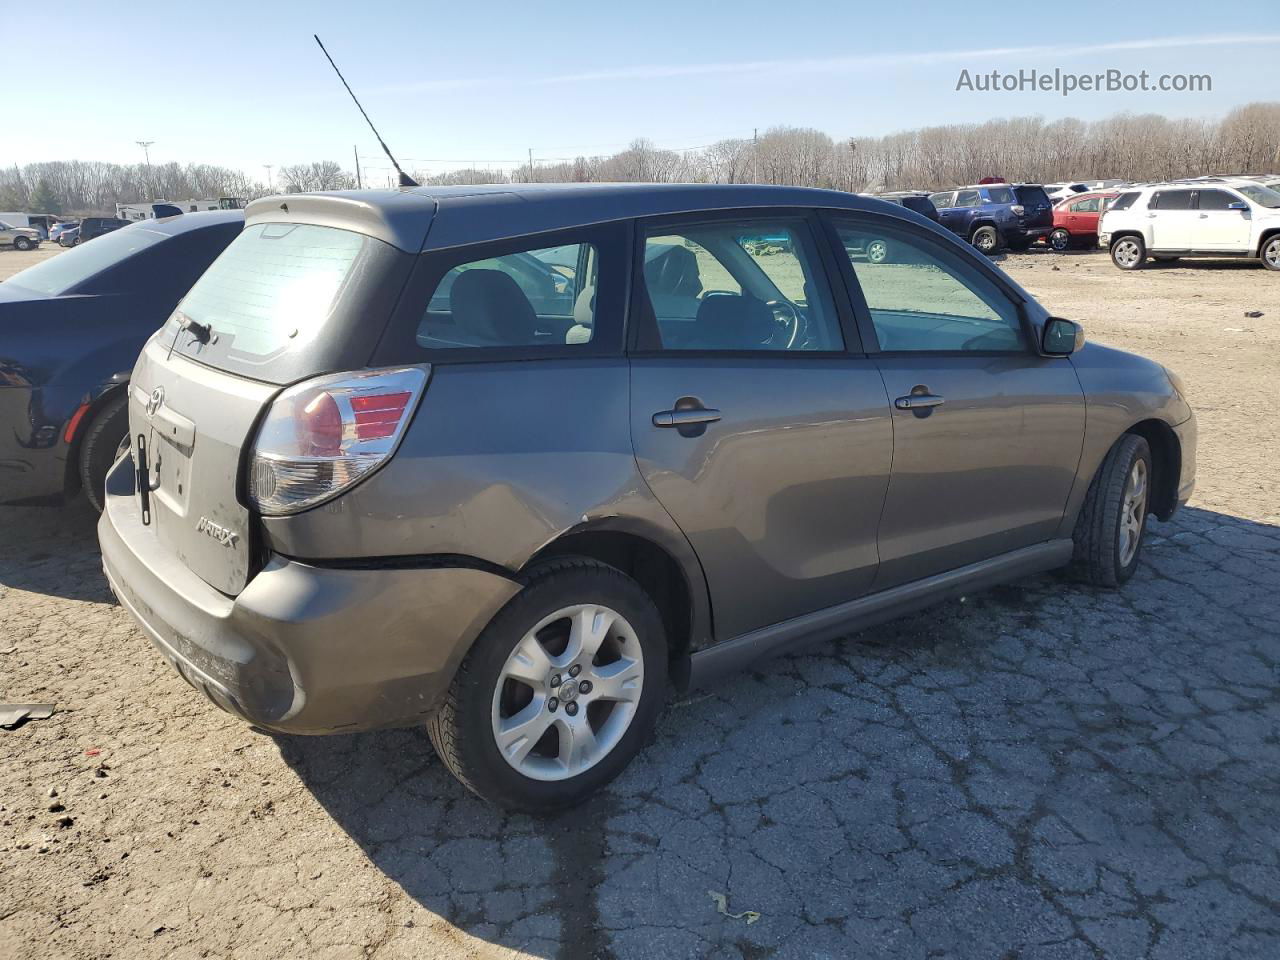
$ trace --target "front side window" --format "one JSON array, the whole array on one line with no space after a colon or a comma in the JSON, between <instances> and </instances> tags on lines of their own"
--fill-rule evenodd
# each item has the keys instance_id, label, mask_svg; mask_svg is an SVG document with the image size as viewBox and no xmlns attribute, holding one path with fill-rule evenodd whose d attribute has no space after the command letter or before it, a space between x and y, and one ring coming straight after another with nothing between
<instances>
[{"instance_id":1,"label":"front side window","mask_svg":"<svg viewBox=\"0 0 1280 960\"><path fill-rule=\"evenodd\" d=\"M765 351L831 351L843 349L843 340L834 306L807 228L801 221L733 221L654 229L647 234L642 254L645 289L656 323L659 346L664 350Z\"/></svg>"},{"instance_id":2,"label":"front side window","mask_svg":"<svg viewBox=\"0 0 1280 960\"><path fill-rule=\"evenodd\" d=\"M444 274L432 294L417 330L417 345L429 349L587 345L594 337L599 254L594 244L574 243L550 247L533 248L459 264Z\"/></svg>"},{"instance_id":3,"label":"front side window","mask_svg":"<svg viewBox=\"0 0 1280 960\"><path fill-rule=\"evenodd\" d=\"M1219 190L1201 190L1198 195L1198 210L1227 210L1232 202L1237 202L1237 198L1225 191Z\"/></svg>"},{"instance_id":4,"label":"front side window","mask_svg":"<svg viewBox=\"0 0 1280 960\"><path fill-rule=\"evenodd\" d=\"M1022 352L1026 343L1016 306L973 266L922 236L891 226L851 224L836 227L867 305L881 352L964 351Z\"/></svg>"},{"instance_id":5,"label":"front side window","mask_svg":"<svg viewBox=\"0 0 1280 960\"><path fill-rule=\"evenodd\" d=\"M1120 194L1111 204L1109 209L1114 210L1124 210L1129 209L1140 196L1139 192L1134 191Z\"/></svg>"}]
</instances>

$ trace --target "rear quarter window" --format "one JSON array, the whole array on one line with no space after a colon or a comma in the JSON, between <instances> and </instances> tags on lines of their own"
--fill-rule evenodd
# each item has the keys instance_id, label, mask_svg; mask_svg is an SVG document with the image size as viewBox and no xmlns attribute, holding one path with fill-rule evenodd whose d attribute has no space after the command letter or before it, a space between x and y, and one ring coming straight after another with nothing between
<instances>
[{"instance_id":1,"label":"rear quarter window","mask_svg":"<svg viewBox=\"0 0 1280 960\"><path fill-rule=\"evenodd\" d=\"M1014 196L1012 191L1006 188L990 188L988 191L990 202L997 204L1012 204L1014 201Z\"/></svg>"}]
</instances>

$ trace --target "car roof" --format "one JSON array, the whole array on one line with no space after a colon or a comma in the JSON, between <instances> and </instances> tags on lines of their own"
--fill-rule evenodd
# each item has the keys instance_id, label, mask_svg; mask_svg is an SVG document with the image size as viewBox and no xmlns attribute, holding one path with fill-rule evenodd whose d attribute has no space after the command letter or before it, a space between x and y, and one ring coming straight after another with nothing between
<instances>
[{"instance_id":1,"label":"car roof","mask_svg":"<svg viewBox=\"0 0 1280 960\"><path fill-rule=\"evenodd\" d=\"M357 230L412 253L640 217L767 207L821 208L879 212L912 219L919 216L894 203L835 190L761 185L622 183L557 183L553 184L507 184L324 192L267 197L251 202L247 209L247 222L304 222Z\"/></svg>"},{"instance_id":2,"label":"car roof","mask_svg":"<svg viewBox=\"0 0 1280 960\"><path fill-rule=\"evenodd\" d=\"M130 222L129 227L136 227L171 236L230 223L243 223L246 213L242 210L220 210L218 211L194 212L171 216ZM110 220L115 218L100 218Z\"/></svg>"}]
</instances>

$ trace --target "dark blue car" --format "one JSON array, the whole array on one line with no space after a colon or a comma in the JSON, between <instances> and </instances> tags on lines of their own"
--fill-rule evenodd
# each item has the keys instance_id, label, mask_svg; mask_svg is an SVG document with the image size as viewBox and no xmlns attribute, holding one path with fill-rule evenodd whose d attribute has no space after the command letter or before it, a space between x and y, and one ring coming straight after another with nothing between
<instances>
[{"instance_id":1,"label":"dark blue car","mask_svg":"<svg viewBox=\"0 0 1280 960\"><path fill-rule=\"evenodd\" d=\"M101 510L105 475L128 431L126 402L130 372L145 340L161 326L193 283L243 228L243 211L217 211L138 222L28 268L0 284L0 503L49 502L83 491L92 504Z\"/></svg>"},{"instance_id":2,"label":"dark blue car","mask_svg":"<svg viewBox=\"0 0 1280 960\"><path fill-rule=\"evenodd\" d=\"M934 193L929 198L937 209L940 223L984 253L991 254L1006 246L1014 250L1024 250L1053 230L1052 203L1042 186L1031 184L983 184Z\"/></svg>"}]
</instances>

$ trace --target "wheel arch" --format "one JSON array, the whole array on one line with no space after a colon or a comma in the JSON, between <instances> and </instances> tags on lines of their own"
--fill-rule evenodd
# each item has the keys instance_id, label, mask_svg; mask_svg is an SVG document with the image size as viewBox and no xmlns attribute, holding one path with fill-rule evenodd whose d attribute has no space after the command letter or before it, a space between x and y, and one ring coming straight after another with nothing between
<instances>
[{"instance_id":1,"label":"wheel arch","mask_svg":"<svg viewBox=\"0 0 1280 960\"><path fill-rule=\"evenodd\" d=\"M1172 516L1177 507L1177 499L1182 460L1181 445L1175 432L1165 421L1157 418L1151 418L1135 423L1124 434L1142 436L1147 442L1152 455L1154 478L1150 511L1163 521Z\"/></svg>"},{"instance_id":2,"label":"wheel arch","mask_svg":"<svg viewBox=\"0 0 1280 960\"><path fill-rule=\"evenodd\" d=\"M1265 246L1270 240L1280 234L1280 226L1266 229L1261 233L1254 255L1260 257Z\"/></svg>"},{"instance_id":3,"label":"wheel arch","mask_svg":"<svg viewBox=\"0 0 1280 960\"><path fill-rule=\"evenodd\" d=\"M545 545L521 567L521 573L538 562L554 557L569 556L587 557L620 569L637 581L653 600L663 618L671 659L673 681L682 688L687 680L688 655L691 651L707 644L712 636L710 607L704 573L687 541L677 545L672 538L639 522L616 516L582 524L566 531Z\"/></svg>"},{"instance_id":4,"label":"wheel arch","mask_svg":"<svg viewBox=\"0 0 1280 960\"><path fill-rule=\"evenodd\" d=\"M111 402L121 397L127 397L129 382L126 373L121 380L119 375L102 384L76 407L61 426L60 431L64 437L74 422L75 428L68 445L64 472L64 495L69 497L78 493L81 487L80 462L83 440L93 422Z\"/></svg>"}]
</instances>

